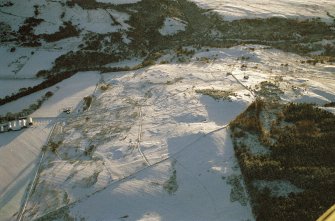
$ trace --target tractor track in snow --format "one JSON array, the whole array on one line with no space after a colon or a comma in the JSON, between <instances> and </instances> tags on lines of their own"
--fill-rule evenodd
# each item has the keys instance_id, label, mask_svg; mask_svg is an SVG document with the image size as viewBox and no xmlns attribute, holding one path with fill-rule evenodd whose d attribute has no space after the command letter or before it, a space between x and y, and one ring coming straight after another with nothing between
<instances>
[{"instance_id":1,"label":"tractor track in snow","mask_svg":"<svg viewBox=\"0 0 335 221\"><path fill-rule=\"evenodd\" d=\"M151 165L144 153L142 152L141 147L142 133L143 119L142 108L143 107L139 106L139 124L138 135L136 147L141 155L148 166L152 166Z\"/></svg>"}]
</instances>

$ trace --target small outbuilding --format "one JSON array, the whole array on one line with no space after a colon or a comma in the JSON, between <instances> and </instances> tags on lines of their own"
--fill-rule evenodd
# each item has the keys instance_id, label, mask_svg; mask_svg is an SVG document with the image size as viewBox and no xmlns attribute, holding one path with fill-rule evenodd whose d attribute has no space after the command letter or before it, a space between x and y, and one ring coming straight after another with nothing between
<instances>
[{"instance_id":1,"label":"small outbuilding","mask_svg":"<svg viewBox=\"0 0 335 221\"><path fill-rule=\"evenodd\" d=\"M22 128L27 128L28 127L27 122L26 118L25 120L24 118L22 121Z\"/></svg>"},{"instance_id":2,"label":"small outbuilding","mask_svg":"<svg viewBox=\"0 0 335 221\"><path fill-rule=\"evenodd\" d=\"M33 121L32 117L28 117L28 125L33 125Z\"/></svg>"},{"instance_id":3,"label":"small outbuilding","mask_svg":"<svg viewBox=\"0 0 335 221\"><path fill-rule=\"evenodd\" d=\"M12 131L13 130L12 127L13 129L12 122L8 122L8 131Z\"/></svg>"},{"instance_id":4,"label":"small outbuilding","mask_svg":"<svg viewBox=\"0 0 335 221\"><path fill-rule=\"evenodd\" d=\"M21 128L20 121L12 121L12 130L16 131L21 130Z\"/></svg>"}]
</instances>

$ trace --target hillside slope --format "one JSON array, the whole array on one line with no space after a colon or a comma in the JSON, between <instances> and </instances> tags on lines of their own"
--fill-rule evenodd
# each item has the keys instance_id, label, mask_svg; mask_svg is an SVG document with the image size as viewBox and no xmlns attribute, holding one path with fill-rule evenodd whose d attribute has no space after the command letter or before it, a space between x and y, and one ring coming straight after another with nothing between
<instances>
[{"instance_id":1,"label":"hillside slope","mask_svg":"<svg viewBox=\"0 0 335 221\"><path fill-rule=\"evenodd\" d=\"M38 0L23 1L15 0L0 0L0 124L24 116L31 115L35 122L33 126L18 132L0 133L0 175L5 179L0 186L0 220L211 220L255 220L255 210L245 187L245 182L235 155L228 125L257 98L283 102L312 103L329 112L335 113L333 105L335 98L335 41L334 4L330 1L297 1L283 0L267 2L193 0L62 0L58 1Z\"/></svg>"}]
</instances>

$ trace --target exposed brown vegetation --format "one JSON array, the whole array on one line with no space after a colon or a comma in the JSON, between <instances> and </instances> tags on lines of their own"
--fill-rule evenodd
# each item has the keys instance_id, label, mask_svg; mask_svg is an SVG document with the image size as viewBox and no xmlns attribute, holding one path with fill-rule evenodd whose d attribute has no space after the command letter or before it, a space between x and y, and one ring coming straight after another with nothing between
<instances>
[{"instance_id":1,"label":"exposed brown vegetation","mask_svg":"<svg viewBox=\"0 0 335 221\"><path fill-rule=\"evenodd\" d=\"M88 97L84 97L83 101L84 99L84 105L83 109L84 111L88 109L91 105L93 99L92 96L86 96Z\"/></svg>"},{"instance_id":2,"label":"exposed brown vegetation","mask_svg":"<svg viewBox=\"0 0 335 221\"><path fill-rule=\"evenodd\" d=\"M52 34L45 34L39 35L48 42L53 42L61 40L66 38L78 36L80 32L73 26L71 22L64 22L63 26L60 27L58 31Z\"/></svg>"},{"instance_id":3,"label":"exposed brown vegetation","mask_svg":"<svg viewBox=\"0 0 335 221\"><path fill-rule=\"evenodd\" d=\"M222 90L210 89L199 89L194 92L202 94L205 95L207 95L211 97L216 100L226 100L231 101L231 96L237 96L237 94L231 91Z\"/></svg>"}]
</instances>

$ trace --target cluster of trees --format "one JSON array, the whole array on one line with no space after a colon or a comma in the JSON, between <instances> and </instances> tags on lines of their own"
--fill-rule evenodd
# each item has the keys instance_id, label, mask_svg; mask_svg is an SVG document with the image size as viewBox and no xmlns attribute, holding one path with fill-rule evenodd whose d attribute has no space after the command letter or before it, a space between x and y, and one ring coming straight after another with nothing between
<instances>
[{"instance_id":1,"label":"cluster of trees","mask_svg":"<svg viewBox=\"0 0 335 221\"><path fill-rule=\"evenodd\" d=\"M279 94L283 94L283 91L274 83L268 81L264 81L260 83L260 88L256 91L257 95L268 99L275 100L280 100Z\"/></svg>"},{"instance_id":2,"label":"cluster of trees","mask_svg":"<svg viewBox=\"0 0 335 221\"><path fill-rule=\"evenodd\" d=\"M315 220L334 203L333 198L335 194L335 115L309 104L298 104L276 105L281 110L280 117L277 117L277 122L273 123L270 132L268 136L277 138L273 144L265 143L271 152L265 155L256 155L252 153L246 143L241 142L241 137L246 136L246 132L257 134L261 143L263 134L258 125L262 128L262 123L258 115L265 104L269 108L266 103L259 107L255 102L231 124L232 134L234 141L235 153L237 157L251 197L254 211L257 220L301 220L306 221L311 220ZM257 189L252 183L256 180L286 180L305 191L297 193L290 193L288 197L280 197L272 195L270 189Z\"/></svg>"},{"instance_id":3,"label":"cluster of trees","mask_svg":"<svg viewBox=\"0 0 335 221\"><path fill-rule=\"evenodd\" d=\"M58 31L52 34L42 34L38 36L41 37L48 42L52 42L59 41L59 40L71 37L74 37L79 35L80 31L75 28L70 21L68 21L63 23L63 26L60 27Z\"/></svg>"},{"instance_id":4,"label":"cluster of trees","mask_svg":"<svg viewBox=\"0 0 335 221\"><path fill-rule=\"evenodd\" d=\"M58 31L52 34L42 34L38 35L34 34L33 29L45 20L33 17L30 17L25 20L23 25L20 28L18 32L18 38L23 45L25 46L34 47L41 46L40 39L43 39L48 42L53 42L58 41L65 38L77 36L79 35L80 31L75 28L70 21L66 22L64 22L62 26L61 25ZM38 7L35 7L35 14L38 13Z\"/></svg>"},{"instance_id":5,"label":"cluster of trees","mask_svg":"<svg viewBox=\"0 0 335 221\"><path fill-rule=\"evenodd\" d=\"M33 17L29 17L24 21L24 25L21 26L18 32L19 33L19 37L18 37L20 41L24 46L35 47L40 46L41 44L39 41L39 37L33 33L33 31L34 27L38 26L38 25L45 20L41 19L38 19Z\"/></svg>"},{"instance_id":6,"label":"cluster of trees","mask_svg":"<svg viewBox=\"0 0 335 221\"><path fill-rule=\"evenodd\" d=\"M330 102L328 103L327 103L323 106L326 107L335 107L335 102Z\"/></svg>"},{"instance_id":7,"label":"cluster of trees","mask_svg":"<svg viewBox=\"0 0 335 221\"><path fill-rule=\"evenodd\" d=\"M54 70L88 70L90 69L99 70L100 66L103 65L113 62L116 62L120 60L119 56L111 54L103 53L104 52L86 51L79 51L75 52L71 52L67 54L61 56L56 59L55 62Z\"/></svg>"}]
</instances>

